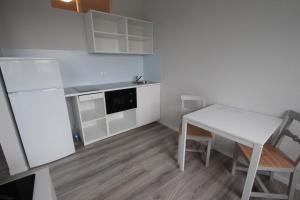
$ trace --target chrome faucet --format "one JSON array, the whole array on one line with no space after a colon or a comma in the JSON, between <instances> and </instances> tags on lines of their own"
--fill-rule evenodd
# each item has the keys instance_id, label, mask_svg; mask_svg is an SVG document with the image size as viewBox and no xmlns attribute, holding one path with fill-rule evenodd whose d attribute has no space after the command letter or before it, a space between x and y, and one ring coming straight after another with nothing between
<instances>
[{"instance_id":1,"label":"chrome faucet","mask_svg":"<svg viewBox=\"0 0 300 200\"><path fill-rule=\"evenodd\" d=\"M143 76L135 76L135 81L133 82L138 83Z\"/></svg>"}]
</instances>

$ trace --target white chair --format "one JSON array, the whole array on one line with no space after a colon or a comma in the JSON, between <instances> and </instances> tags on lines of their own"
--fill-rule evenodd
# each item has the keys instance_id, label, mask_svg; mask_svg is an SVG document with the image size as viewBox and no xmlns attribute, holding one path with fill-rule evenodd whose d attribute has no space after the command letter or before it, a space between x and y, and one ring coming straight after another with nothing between
<instances>
[{"instance_id":1,"label":"white chair","mask_svg":"<svg viewBox=\"0 0 300 200\"><path fill-rule=\"evenodd\" d=\"M295 161L291 160L288 155L282 152L278 147L279 143L285 136L291 138L291 141L295 142L300 145L300 138L296 135L290 132L289 128L293 121L297 121L300 122L300 114L293 111L288 111L279 130L279 133L276 135L271 144L264 145L257 172L256 180L262 191L263 192L252 192L251 197L261 198L276 199L283 199L294 200L296 181L298 180L300 173L300 156L298 153L298 159ZM268 189L264 184L261 179L258 175L259 172L270 172L271 178L274 172L283 172L290 173L289 185L287 193L283 194L271 193ZM235 174L235 170L246 171L248 169L241 166L237 166L239 153L241 153L248 163L250 162L252 151L252 149L242 144L236 144L236 150L234 154L233 161L232 174Z\"/></svg>"},{"instance_id":2,"label":"white chair","mask_svg":"<svg viewBox=\"0 0 300 200\"><path fill-rule=\"evenodd\" d=\"M209 166L210 154L212 142L213 137L211 133L198 127L188 124L187 127L187 140L192 140L198 142L207 142L206 155L206 156L205 164L207 168ZM182 105L181 106L181 112L182 116L205 107L206 103L205 99L203 97L199 96L182 95L181 98ZM186 151L191 152L200 152L202 153L206 151L204 150L188 149L187 147ZM180 127L180 132L181 130L181 125Z\"/></svg>"}]
</instances>

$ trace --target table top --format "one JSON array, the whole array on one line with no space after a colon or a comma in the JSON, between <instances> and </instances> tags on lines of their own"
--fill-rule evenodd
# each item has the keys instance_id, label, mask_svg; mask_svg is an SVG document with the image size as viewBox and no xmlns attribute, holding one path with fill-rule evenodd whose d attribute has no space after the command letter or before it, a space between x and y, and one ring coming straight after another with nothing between
<instances>
[{"instance_id":1,"label":"table top","mask_svg":"<svg viewBox=\"0 0 300 200\"><path fill-rule=\"evenodd\" d=\"M228 106L218 104L214 104L205 108L186 115L185 114L184 118L196 125L200 127L208 130L216 134L232 139L240 140L246 142L243 144L256 144L263 145L279 127L282 121L282 119L275 117L245 110Z\"/></svg>"}]
</instances>

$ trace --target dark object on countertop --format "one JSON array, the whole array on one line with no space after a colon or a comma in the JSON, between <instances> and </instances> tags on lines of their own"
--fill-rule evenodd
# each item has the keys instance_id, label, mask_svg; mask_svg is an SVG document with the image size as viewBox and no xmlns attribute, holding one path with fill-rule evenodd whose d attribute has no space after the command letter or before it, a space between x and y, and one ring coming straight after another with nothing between
<instances>
[{"instance_id":1,"label":"dark object on countertop","mask_svg":"<svg viewBox=\"0 0 300 200\"><path fill-rule=\"evenodd\" d=\"M143 76L135 76L134 81L134 83L138 83Z\"/></svg>"}]
</instances>

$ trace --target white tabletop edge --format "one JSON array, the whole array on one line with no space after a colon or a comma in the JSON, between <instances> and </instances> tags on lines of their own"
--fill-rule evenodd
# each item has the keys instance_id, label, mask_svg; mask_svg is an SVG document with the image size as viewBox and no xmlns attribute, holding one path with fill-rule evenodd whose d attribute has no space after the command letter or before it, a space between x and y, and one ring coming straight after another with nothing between
<instances>
[{"instance_id":1,"label":"white tabletop edge","mask_svg":"<svg viewBox=\"0 0 300 200\"><path fill-rule=\"evenodd\" d=\"M230 133L214 128L210 127L200 123L193 120L191 120L187 118L188 123L195 126L199 127L212 133L223 137L236 142L243 144L252 148L254 144L258 144L258 143L245 139L241 139Z\"/></svg>"},{"instance_id":2,"label":"white tabletop edge","mask_svg":"<svg viewBox=\"0 0 300 200\"><path fill-rule=\"evenodd\" d=\"M254 144L262 145L266 143L266 142L271 136L279 127L282 121L282 119L267 115L242 109L224 105L218 104L214 104L212 105L207 107L189 114L183 116L183 118L190 122L194 125L198 125L199 127L207 130L211 132L224 137L235 141L240 142L248 146L252 146ZM243 134L234 134L229 131L224 130L227 128L223 129L219 127L215 127L205 123L203 119L204 116L205 118L205 110L206 111L210 109L217 108L217 107L227 109L233 109L232 111L244 112L250 114L258 116L265 118L270 121L271 121L270 126L267 127L268 133L266 133L262 137L258 136L261 138L254 137L252 138L247 135L247 134L243 136ZM195 119L195 115L199 114L200 113L204 113L201 117L202 117L202 121L201 119L199 120ZM226 120L226 117L221 120ZM212 116L207 116L210 117ZM219 120L221 119L216 119Z\"/></svg>"}]
</instances>

